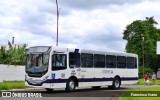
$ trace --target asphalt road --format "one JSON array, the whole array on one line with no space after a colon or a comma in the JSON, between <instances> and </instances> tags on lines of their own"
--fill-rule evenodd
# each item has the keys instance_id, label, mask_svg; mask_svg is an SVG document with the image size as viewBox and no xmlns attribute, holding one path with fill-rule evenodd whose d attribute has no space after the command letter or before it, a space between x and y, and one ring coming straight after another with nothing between
<instances>
[{"instance_id":1,"label":"asphalt road","mask_svg":"<svg viewBox=\"0 0 160 100\"><path fill-rule=\"evenodd\" d=\"M52 92L47 92L46 90L42 89L41 89L35 92L42 93L42 96L45 97L117 97L121 95L121 93L127 88L123 88L123 87L118 90L112 90L107 87L103 87L99 89L92 89L91 87L88 87L84 88L79 88L77 89L73 92L67 92L63 89L57 89Z\"/></svg>"},{"instance_id":2,"label":"asphalt road","mask_svg":"<svg viewBox=\"0 0 160 100\"><path fill-rule=\"evenodd\" d=\"M141 85L128 85L124 86L120 86L122 87L118 90L114 90L110 89L107 87L103 87L99 89L93 89L90 87L78 88L73 92L67 92L63 89L57 89L52 92L48 92L44 89L32 89L16 91L16 92L21 93L37 93L41 94L43 98L19 98L15 97L9 98L0 98L0 100L108 100L106 99L112 100L116 100L116 98L120 96L124 91L127 91L127 89L134 88L144 88L151 87L155 87L157 86L149 85L151 86Z\"/></svg>"},{"instance_id":3,"label":"asphalt road","mask_svg":"<svg viewBox=\"0 0 160 100\"><path fill-rule=\"evenodd\" d=\"M8 98L10 97L0 98L0 100L109 100L107 99L112 100L116 100L117 97L121 95L122 91L121 90L125 90L125 88L119 88L121 89L117 91L121 91L119 92L118 92L114 90L112 90L107 87L103 87L99 89L93 89L90 87L86 87L84 88L79 88L77 89L73 92L67 92L63 89L57 89L52 92L48 92L44 89L31 89L27 90L15 91L14 92L28 93L28 92L32 93L33 92L37 93L41 93L41 94L43 98L22 98L16 97ZM13 91L12 92L13 94Z\"/></svg>"}]
</instances>

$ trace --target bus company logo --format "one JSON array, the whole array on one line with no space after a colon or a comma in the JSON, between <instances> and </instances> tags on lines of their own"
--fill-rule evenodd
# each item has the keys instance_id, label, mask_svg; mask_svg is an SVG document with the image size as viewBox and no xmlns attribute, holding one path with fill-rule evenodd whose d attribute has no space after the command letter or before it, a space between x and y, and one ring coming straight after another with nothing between
<instances>
[{"instance_id":1,"label":"bus company logo","mask_svg":"<svg viewBox=\"0 0 160 100\"><path fill-rule=\"evenodd\" d=\"M11 92L2 92L2 97L11 97Z\"/></svg>"}]
</instances>

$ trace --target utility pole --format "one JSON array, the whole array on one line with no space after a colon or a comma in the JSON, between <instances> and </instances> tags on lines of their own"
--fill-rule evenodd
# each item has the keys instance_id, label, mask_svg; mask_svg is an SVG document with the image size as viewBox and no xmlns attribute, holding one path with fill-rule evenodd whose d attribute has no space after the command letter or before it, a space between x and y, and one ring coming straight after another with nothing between
<instances>
[{"instance_id":1,"label":"utility pole","mask_svg":"<svg viewBox=\"0 0 160 100\"><path fill-rule=\"evenodd\" d=\"M59 15L59 10L58 5L58 1L56 0L57 12L57 37L56 42L56 46L58 46L58 27Z\"/></svg>"},{"instance_id":2,"label":"utility pole","mask_svg":"<svg viewBox=\"0 0 160 100\"><path fill-rule=\"evenodd\" d=\"M14 44L14 38L16 37L12 37L12 44Z\"/></svg>"},{"instance_id":3,"label":"utility pole","mask_svg":"<svg viewBox=\"0 0 160 100\"><path fill-rule=\"evenodd\" d=\"M144 75L144 38L143 34L141 34L142 38L142 68L143 66L142 70L143 72L143 77Z\"/></svg>"}]
</instances>

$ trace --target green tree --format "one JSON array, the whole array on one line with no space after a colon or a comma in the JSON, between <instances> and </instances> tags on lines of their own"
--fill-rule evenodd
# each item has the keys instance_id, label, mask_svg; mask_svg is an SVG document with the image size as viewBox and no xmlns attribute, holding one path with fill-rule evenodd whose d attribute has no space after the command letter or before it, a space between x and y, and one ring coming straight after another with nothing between
<instances>
[{"instance_id":1,"label":"green tree","mask_svg":"<svg viewBox=\"0 0 160 100\"><path fill-rule=\"evenodd\" d=\"M9 48L10 49L6 50L5 47L1 47L0 52L0 63L3 64L9 64L20 65L25 64L26 56L27 52L26 54L26 46L28 45L25 44L21 46L16 47L15 45L13 46L8 40L8 44Z\"/></svg>"},{"instance_id":2,"label":"green tree","mask_svg":"<svg viewBox=\"0 0 160 100\"><path fill-rule=\"evenodd\" d=\"M156 42L160 40L160 30L155 27L155 25L159 24L154 20L154 17L146 17L146 19L144 20L137 20L132 22L131 24L127 25L127 26L123 33L123 40L124 38L127 42L126 48L126 52L133 53L134 53L138 54L139 58L139 63L141 67L142 65L142 46L144 46L144 61L145 67L150 67L152 69L157 70L158 64L157 58L158 60L158 58L156 54ZM142 36L144 37L144 41L142 40Z\"/></svg>"},{"instance_id":3,"label":"green tree","mask_svg":"<svg viewBox=\"0 0 160 100\"><path fill-rule=\"evenodd\" d=\"M0 50L0 62L1 64L5 64L5 60L7 57L7 53L5 49L6 48L2 46Z\"/></svg>"}]
</instances>

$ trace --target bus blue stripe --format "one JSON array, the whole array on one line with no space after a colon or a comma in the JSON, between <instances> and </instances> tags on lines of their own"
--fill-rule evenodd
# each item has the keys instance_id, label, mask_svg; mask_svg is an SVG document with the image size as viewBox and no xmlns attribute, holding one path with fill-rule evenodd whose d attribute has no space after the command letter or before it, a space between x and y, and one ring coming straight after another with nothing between
<instances>
[{"instance_id":1,"label":"bus blue stripe","mask_svg":"<svg viewBox=\"0 0 160 100\"><path fill-rule=\"evenodd\" d=\"M79 81L77 82L95 82L108 81L113 81L113 78L82 78L77 80ZM47 80L42 83L66 83L67 79L49 79L51 80ZM121 78L121 81L129 81L138 80L138 78L136 77L127 77L125 78Z\"/></svg>"}]
</instances>

